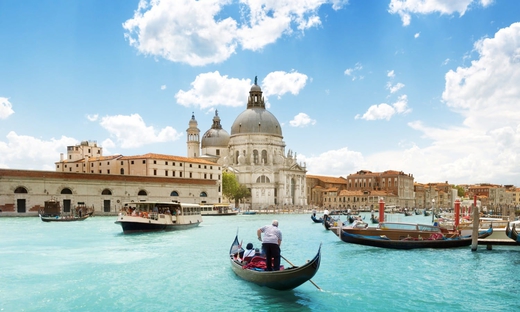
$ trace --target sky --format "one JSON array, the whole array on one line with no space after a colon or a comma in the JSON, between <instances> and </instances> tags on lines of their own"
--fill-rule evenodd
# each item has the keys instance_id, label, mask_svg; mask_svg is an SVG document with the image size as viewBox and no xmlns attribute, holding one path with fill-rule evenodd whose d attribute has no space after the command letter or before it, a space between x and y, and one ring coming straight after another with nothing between
<instances>
[{"instance_id":1,"label":"sky","mask_svg":"<svg viewBox=\"0 0 520 312\"><path fill-rule=\"evenodd\" d=\"M187 156L186 129L193 113L202 135L210 128L217 109L223 128L229 132L236 117L245 110L250 89L257 77L269 110L280 122L287 153L290 149L309 174L342 177L364 170L375 172L395 170L413 175L416 183L427 183L520 185L520 2L507 0L207 0L142 0L32 0L20 1L0 0L0 168L53 171L61 153L66 155L67 147L91 140L103 147L104 155L140 155L148 153Z\"/></svg>"}]
</instances>

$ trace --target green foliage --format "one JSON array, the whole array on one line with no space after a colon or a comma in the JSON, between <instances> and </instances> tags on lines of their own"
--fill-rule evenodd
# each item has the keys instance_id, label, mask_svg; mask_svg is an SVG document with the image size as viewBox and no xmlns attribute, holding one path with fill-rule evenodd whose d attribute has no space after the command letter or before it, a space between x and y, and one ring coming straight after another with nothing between
<instances>
[{"instance_id":1,"label":"green foliage","mask_svg":"<svg viewBox=\"0 0 520 312\"><path fill-rule=\"evenodd\" d=\"M457 189L457 196L461 198L465 197L465 191L463 187L461 186L455 185L451 186L456 189Z\"/></svg>"},{"instance_id":2,"label":"green foliage","mask_svg":"<svg viewBox=\"0 0 520 312\"><path fill-rule=\"evenodd\" d=\"M246 186L239 183L236 177L233 173L227 172L223 172L223 186L222 190L225 197L231 200L235 201L237 207L241 199L247 198L251 196L250 190Z\"/></svg>"}]
</instances>

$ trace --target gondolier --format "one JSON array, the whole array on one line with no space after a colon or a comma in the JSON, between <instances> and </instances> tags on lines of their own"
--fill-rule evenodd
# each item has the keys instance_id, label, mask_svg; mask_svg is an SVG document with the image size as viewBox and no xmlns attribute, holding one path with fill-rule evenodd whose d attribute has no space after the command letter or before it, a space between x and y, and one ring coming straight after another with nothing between
<instances>
[{"instance_id":1,"label":"gondolier","mask_svg":"<svg viewBox=\"0 0 520 312\"><path fill-rule=\"evenodd\" d=\"M262 248L264 249L266 257L266 271L278 271L280 268L280 247L282 240L282 232L278 229L278 220L273 220L272 225L267 225L262 227L257 230L257 235L259 240L262 241ZM261 234L264 233L263 240Z\"/></svg>"}]
</instances>

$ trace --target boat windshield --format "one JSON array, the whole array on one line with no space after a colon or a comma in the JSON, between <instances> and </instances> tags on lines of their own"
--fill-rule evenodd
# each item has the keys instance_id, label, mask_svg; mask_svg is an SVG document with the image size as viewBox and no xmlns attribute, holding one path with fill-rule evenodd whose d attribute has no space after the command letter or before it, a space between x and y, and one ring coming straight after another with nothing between
<instances>
[{"instance_id":1,"label":"boat windshield","mask_svg":"<svg viewBox=\"0 0 520 312\"><path fill-rule=\"evenodd\" d=\"M440 232L440 228L430 225L419 224L407 223L379 223L379 228L383 229L404 230L417 231Z\"/></svg>"}]
</instances>

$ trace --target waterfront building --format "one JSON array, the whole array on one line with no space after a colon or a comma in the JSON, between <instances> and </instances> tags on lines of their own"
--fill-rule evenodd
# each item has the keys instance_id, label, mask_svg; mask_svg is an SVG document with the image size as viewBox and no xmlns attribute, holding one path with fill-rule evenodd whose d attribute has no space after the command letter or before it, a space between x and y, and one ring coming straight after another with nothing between
<instances>
[{"instance_id":1,"label":"waterfront building","mask_svg":"<svg viewBox=\"0 0 520 312\"><path fill-rule=\"evenodd\" d=\"M201 147L200 158L214 160L226 170L235 174L239 183L244 185L251 190L251 196L247 204L249 209L258 210L287 206L307 206L306 183L306 165L297 162L296 153L290 150L285 151L286 145L284 141L280 124L274 115L265 108L265 103L261 88L258 86L255 77L255 83L250 90L246 110L239 114L232 125L230 134L222 128L220 118L216 110L212 127L202 136L202 142L197 142L198 134L198 125L193 114L186 134L190 137L188 141L188 153L195 156Z\"/></svg>"}]
</instances>

